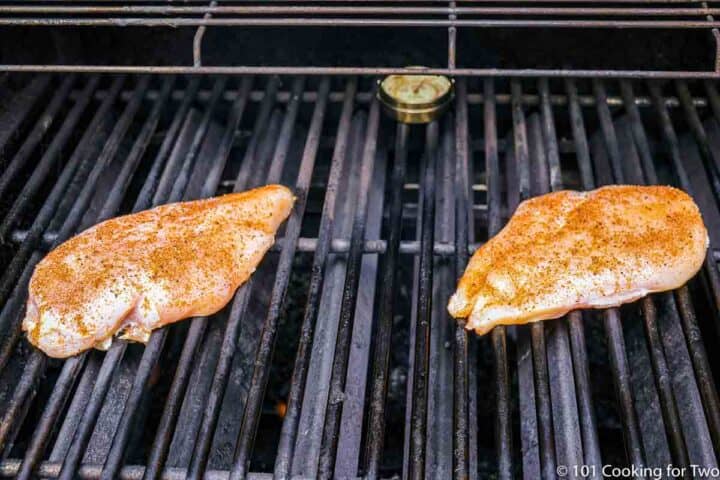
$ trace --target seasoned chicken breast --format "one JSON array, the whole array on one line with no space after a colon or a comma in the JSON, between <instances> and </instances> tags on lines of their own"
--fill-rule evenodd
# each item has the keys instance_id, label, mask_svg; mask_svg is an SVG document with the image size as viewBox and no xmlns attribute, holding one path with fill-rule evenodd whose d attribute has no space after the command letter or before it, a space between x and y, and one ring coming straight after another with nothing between
<instances>
[{"instance_id":1,"label":"seasoned chicken breast","mask_svg":"<svg viewBox=\"0 0 720 480\"><path fill-rule=\"evenodd\" d=\"M272 244L277 229L290 213L294 200L292 193L285 187L272 185L240 193L230 194L211 199L171 204L105 221L77 235L50 252L36 267L29 284L27 312L22 325L31 343L52 357L68 357L93 347L103 349L108 347L114 335L120 333L123 339L146 342L152 330L188 317L211 315L227 304L238 287L247 280Z\"/></svg>"},{"instance_id":2,"label":"seasoned chicken breast","mask_svg":"<svg viewBox=\"0 0 720 480\"><path fill-rule=\"evenodd\" d=\"M650 293L674 289L681 286L697 273L703 263L708 245L708 235L697 206L687 194L675 188L662 186L610 186L587 192L561 191L533 198L521 203L504 229L475 252L447 307L454 318L468 318L467 327L482 335L497 325L519 324L560 317L572 310L582 308L607 308L636 300Z\"/></svg>"}]
</instances>

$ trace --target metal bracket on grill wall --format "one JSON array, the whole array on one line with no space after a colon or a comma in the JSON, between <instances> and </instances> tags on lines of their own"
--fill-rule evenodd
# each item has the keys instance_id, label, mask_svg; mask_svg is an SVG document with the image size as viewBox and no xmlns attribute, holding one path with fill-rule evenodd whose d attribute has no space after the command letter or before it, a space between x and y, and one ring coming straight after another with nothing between
<instances>
[{"instance_id":1,"label":"metal bracket on grill wall","mask_svg":"<svg viewBox=\"0 0 720 480\"><path fill-rule=\"evenodd\" d=\"M448 27L448 58L447 65L449 70L455 69L456 65L456 43L457 31L456 26L452 25ZM449 3L449 12L448 17L451 22L457 19L457 14L455 13L456 7L456 0L451 0Z\"/></svg>"},{"instance_id":2,"label":"metal bracket on grill wall","mask_svg":"<svg viewBox=\"0 0 720 480\"><path fill-rule=\"evenodd\" d=\"M193 64L196 68L202 66L202 43L207 27L204 25L200 25L197 29L195 34L193 38ZM203 19L210 19L213 15L209 12L204 14ZM213 0L209 3L211 8L217 6L217 0Z\"/></svg>"},{"instance_id":3,"label":"metal bracket on grill wall","mask_svg":"<svg viewBox=\"0 0 720 480\"><path fill-rule=\"evenodd\" d=\"M715 44L715 54L714 58L715 70L716 73L720 73L720 31L716 28L712 28L711 33L713 37ZM708 2L704 1L700 3L704 11L709 11ZM715 21L713 14L707 14L706 18L710 23Z\"/></svg>"}]
</instances>

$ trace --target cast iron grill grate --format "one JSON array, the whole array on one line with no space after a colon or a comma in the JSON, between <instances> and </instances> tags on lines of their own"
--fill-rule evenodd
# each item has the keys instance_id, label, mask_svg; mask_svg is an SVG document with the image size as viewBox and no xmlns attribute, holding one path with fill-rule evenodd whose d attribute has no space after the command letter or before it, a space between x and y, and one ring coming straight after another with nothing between
<instances>
[{"instance_id":1,"label":"cast iron grill grate","mask_svg":"<svg viewBox=\"0 0 720 480\"><path fill-rule=\"evenodd\" d=\"M366 77L210 77L70 75L24 77L16 74L3 78L0 123L3 261L0 324L0 475L21 477L168 478L364 477L553 477L559 465L616 466L718 465L720 418L716 386L719 289L716 264L720 100L714 82L547 79L458 79L455 109L428 127L397 125L381 115L373 93L374 79ZM116 341L107 353L91 352L59 363L30 349L19 330L29 274L47 249L102 219L158 204L240 190L271 181L293 185L299 203L253 280L239 290L231 305L212 318L196 318L156 332L146 347ZM471 251L499 229L522 198L561 188L584 188L619 183L674 183L695 195L711 233L712 251L701 274L686 287L619 309L571 314L566 319L498 330L478 340L446 315L444 306Z\"/></svg>"}]
</instances>

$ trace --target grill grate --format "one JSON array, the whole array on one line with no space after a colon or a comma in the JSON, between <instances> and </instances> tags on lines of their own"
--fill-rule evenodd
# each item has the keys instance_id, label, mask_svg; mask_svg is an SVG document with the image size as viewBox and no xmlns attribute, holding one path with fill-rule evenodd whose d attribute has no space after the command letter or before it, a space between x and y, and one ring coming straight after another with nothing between
<instances>
[{"instance_id":1,"label":"grill grate","mask_svg":"<svg viewBox=\"0 0 720 480\"><path fill-rule=\"evenodd\" d=\"M714 82L550 79L458 79L455 108L439 122L421 128L394 124L380 114L371 78L179 77L76 75L7 78L0 95L21 91L0 114L0 151L3 155L2 254L7 263L0 285L0 452L0 475L99 478L174 478L359 477L378 478L401 474L411 477L553 477L559 465L599 466L717 465L720 436L716 351L708 348L719 336L720 283L717 272L719 99ZM29 276L45 250L100 220L163 203L241 190L268 182L293 184L298 203L275 248L227 308L212 318L197 318L154 332L146 347L116 341L107 353L89 352L60 363L29 349L19 330ZM480 340L446 317L445 302L472 251L500 228L521 199L553 190L621 183L674 183L695 195L710 229L712 248L701 275L687 286L616 310L571 313L566 319L513 328L498 328Z\"/></svg>"}]
</instances>

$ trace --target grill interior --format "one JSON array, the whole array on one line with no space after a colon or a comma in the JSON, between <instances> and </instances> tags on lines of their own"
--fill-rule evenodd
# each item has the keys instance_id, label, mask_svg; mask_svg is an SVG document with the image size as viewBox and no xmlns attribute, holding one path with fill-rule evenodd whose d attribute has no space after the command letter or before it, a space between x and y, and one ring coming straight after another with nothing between
<instances>
[{"instance_id":1,"label":"grill interior","mask_svg":"<svg viewBox=\"0 0 720 480\"><path fill-rule=\"evenodd\" d=\"M547 76L561 70L592 72L593 76L606 76L616 71L708 76L720 67L718 50L720 2L687 0L368 0L360 2L345 0L227 0L219 1L185 0L180 2L161 0L6 0L0 3L0 70L53 71L66 70L130 72L207 73L377 74L403 70L409 65L422 65L440 73L490 75L497 70L521 72L527 69L544 69Z\"/></svg>"},{"instance_id":2,"label":"grill interior","mask_svg":"<svg viewBox=\"0 0 720 480\"><path fill-rule=\"evenodd\" d=\"M0 288L0 476L74 478L262 478L369 477L553 477L558 465L603 466L719 465L720 415L717 392L720 284L716 268L719 229L720 101L716 81L645 81L555 78L458 78L454 108L437 123L412 127L393 123L379 111L372 77L27 75L18 73L0 76L0 202L3 273ZM32 350L19 330L28 278L46 250L102 219L168 202L210 196L272 182L294 186L297 207L259 269L226 309L211 318L195 318L155 332L147 346L116 341L107 353L94 351L60 362ZM682 289L617 309L569 314L568 318L514 328L498 328L482 339L468 334L445 313L445 304L472 251L499 230L522 198L562 188L585 189L620 182L674 184L690 192L701 207L713 245L702 273Z\"/></svg>"}]
</instances>

